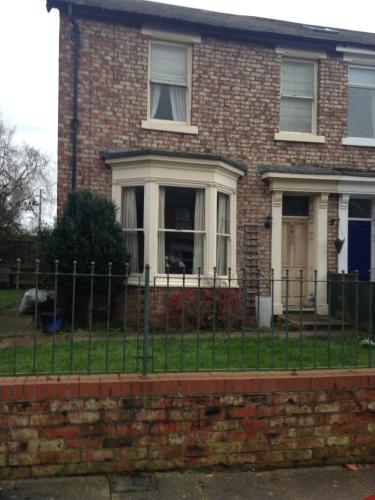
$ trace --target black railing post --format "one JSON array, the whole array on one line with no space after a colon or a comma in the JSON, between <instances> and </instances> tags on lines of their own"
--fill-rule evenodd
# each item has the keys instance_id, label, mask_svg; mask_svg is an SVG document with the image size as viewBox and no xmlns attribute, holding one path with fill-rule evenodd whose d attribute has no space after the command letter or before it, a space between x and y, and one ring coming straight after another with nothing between
<instances>
[{"instance_id":1,"label":"black railing post","mask_svg":"<svg viewBox=\"0 0 375 500\"><path fill-rule=\"evenodd\" d=\"M138 282L136 294L136 372L138 372L139 368L139 363L142 358L141 359L140 350L140 340L141 310L140 304L141 300L140 301L141 294L141 276L138 276Z\"/></svg>"},{"instance_id":2,"label":"black railing post","mask_svg":"<svg viewBox=\"0 0 375 500\"><path fill-rule=\"evenodd\" d=\"M165 348L164 357L164 371L168 371L168 362L169 334L169 310L170 306L169 302L170 298L170 267L169 263L166 264L167 282L166 291L165 312L166 316L165 317L165 335L164 350Z\"/></svg>"},{"instance_id":3,"label":"black railing post","mask_svg":"<svg viewBox=\"0 0 375 500\"><path fill-rule=\"evenodd\" d=\"M33 349L33 360L32 373L34 374L36 370L36 360L37 340L38 318L38 311L39 289L39 268L40 260L36 258L35 277L35 293L34 316L34 326Z\"/></svg>"},{"instance_id":4,"label":"black railing post","mask_svg":"<svg viewBox=\"0 0 375 500\"><path fill-rule=\"evenodd\" d=\"M355 359L355 365L358 366L359 364L359 317L358 313L359 303L359 271L355 270L354 272L355 276L355 330L356 338Z\"/></svg>"},{"instance_id":5,"label":"black railing post","mask_svg":"<svg viewBox=\"0 0 375 500\"><path fill-rule=\"evenodd\" d=\"M17 370L16 371L17 361L17 342L19 330L19 285L20 275L21 261L18 257L17 261L16 274L16 306L15 329L14 343L13 362L13 373L15 374Z\"/></svg>"},{"instance_id":6,"label":"black railing post","mask_svg":"<svg viewBox=\"0 0 375 500\"><path fill-rule=\"evenodd\" d=\"M245 351L245 334L246 322L247 300L247 278L246 271L245 267L242 271L243 286L242 295L242 321L241 344L241 369L244 369Z\"/></svg>"},{"instance_id":7,"label":"black railing post","mask_svg":"<svg viewBox=\"0 0 375 500\"><path fill-rule=\"evenodd\" d=\"M94 280L95 262L91 260L90 267L90 287L89 310L89 333L88 348L87 371L90 372L91 368L91 355L92 341L93 319L93 311L94 289Z\"/></svg>"},{"instance_id":8,"label":"black railing post","mask_svg":"<svg viewBox=\"0 0 375 500\"><path fill-rule=\"evenodd\" d=\"M304 359L303 352L304 348L303 341L303 302L304 276L303 269L300 269L299 278L299 359L300 357L299 362L300 369L302 369L304 364Z\"/></svg>"},{"instance_id":9,"label":"black railing post","mask_svg":"<svg viewBox=\"0 0 375 500\"><path fill-rule=\"evenodd\" d=\"M57 306L58 284L58 272L59 262L56 258L55 262L54 281L54 299L53 322L53 328L52 351L52 373L56 372L55 371L55 366L56 344L56 328Z\"/></svg>"},{"instance_id":10,"label":"black railing post","mask_svg":"<svg viewBox=\"0 0 375 500\"><path fill-rule=\"evenodd\" d=\"M216 358L216 297L217 275L217 269L218 268L214 267L213 272L214 273L213 278L212 304L212 333L213 331L212 340L212 360L211 362L213 370L215 368Z\"/></svg>"},{"instance_id":11,"label":"black railing post","mask_svg":"<svg viewBox=\"0 0 375 500\"><path fill-rule=\"evenodd\" d=\"M272 337L271 358L271 368L273 369L275 366L275 331L274 310L274 280L275 282L274 275L274 269L271 269L271 327Z\"/></svg>"},{"instance_id":12,"label":"black railing post","mask_svg":"<svg viewBox=\"0 0 375 500\"><path fill-rule=\"evenodd\" d=\"M122 371L125 371L127 364L127 340L128 318L128 289L129 267L128 261L125 265L124 289L123 305L124 305L123 328L123 338L122 361Z\"/></svg>"},{"instance_id":13,"label":"black railing post","mask_svg":"<svg viewBox=\"0 0 375 500\"><path fill-rule=\"evenodd\" d=\"M111 295L112 289L111 291L112 283L112 262L108 262L108 277L107 300L107 324L106 333L105 356L105 371L108 372L109 362L109 342L110 336L111 314Z\"/></svg>"},{"instance_id":14,"label":"black railing post","mask_svg":"<svg viewBox=\"0 0 375 500\"><path fill-rule=\"evenodd\" d=\"M314 330L313 351L313 364L314 370L317 366L317 295L318 275L318 271L314 269Z\"/></svg>"},{"instance_id":15,"label":"black railing post","mask_svg":"<svg viewBox=\"0 0 375 500\"><path fill-rule=\"evenodd\" d=\"M181 322L181 329L180 350L180 368L182 372L184 369L184 346L185 324L185 306L186 308L185 299L185 281L186 277L185 272L185 267L183 271L182 282L182 286L181 295L182 293L181 302L182 309L181 314L182 315Z\"/></svg>"},{"instance_id":16,"label":"black railing post","mask_svg":"<svg viewBox=\"0 0 375 500\"><path fill-rule=\"evenodd\" d=\"M260 366L260 330L259 332L260 324L260 272L258 268L258 277L256 287L256 369L259 370Z\"/></svg>"},{"instance_id":17,"label":"black railing post","mask_svg":"<svg viewBox=\"0 0 375 500\"><path fill-rule=\"evenodd\" d=\"M328 274L328 282L327 291L328 301L327 299L328 305L328 315L327 336L328 337L327 344L327 359L328 367L332 366L331 365L331 326L332 304L332 280L330 276ZM317 300L315 296L315 301Z\"/></svg>"},{"instance_id":18,"label":"black railing post","mask_svg":"<svg viewBox=\"0 0 375 500\"><path fill-rule=\"evenodd\" d=\"M372 281L368 281L368 316L369 314L368 321L368 330L369 334L368 339L368 366L372 368L372 346L373 342L372 337L373 337L372 330L373 318L372 318L373 296L373 283Z\"/></svg>"},{"instance_id":19,"label":"black railing post","mask_svg":"<svg viewBox=\"0 0 375 500\"><path fill-rule=\"evenodd\" d=\"M197 324L196 345L196 370L199 371L200 365L200 340L201 318L201 269L202 268L198 267L198 280L197 301Z\"/></svg>"},{"instance_id":20,"label":"black railing post","mask_svg":"<svg viewBox=\"0 0 375 500\"><path fill-rule=\"evenodd\" d=\"M231 343L231 279L232 281L231 274L231 267L229 267L228 270L228 278L227 311L227 368L230 368L232 354L231 351L232 348Z\"/></svg>"},{"instance_id":21,"label":"black railing post","mask_svg":"<svg viewBox=\"0 0 375 500\"><path fill-rule=\"evenodd\" d=\"M152 333L151 356L151 371L154 372L155 366L154 367L155 353L155 337L157 325L156 322L157 318L156 317L156 276L154 276L153 279L152 299L151 316L152 327L151 329ZM151 297L151 293L150 291L150 295Z\"/></svg>"},{"instance_id":22,"label":"black railing post","mask_svg":"<svg viewBox=\"0 0 375 500\"><path fill-rule=\"evenodd\" d=\"M342 271L341 278L341 284L342 286L341 290L342 294L341 299L341 339L341 366L345 365L344 364L345 356L344 346L345 324L345 273L346 272Z\"/></svg>"},{"instance_id":23,"label":"black railing post","mask_svg":"<svg viewBox=\"0 0 375 500\"><path fill-rule=\"evenodd\" d=\"M143 342L143 368L142 370L143 376L146 376L148 372L148 347L149 325L149 304L150 282L150 266L147 264L145 268L144 283L144 319Z\"/></svg>"},{"instance_id":24,"label":"black railing post","mask_svg":"<svg viewBox=\"0 0 375 500\"><path fill-rule=\"evenodd\" d=\"M77 262L75 259L73 262L72 286L72 292L71 315L71 328L70 351L70 373L72 372L73 368L74 345L75 318L75 310L76 294Z\"/></svg>"},{"instance_id":25,"label":"black railing post","mask_svg":"<svg viewBox=\"0 0 375 500\"><path fill-rule=\"evenodd\" d=\"M288 369L289 365L289 351L288 353L289 345L289 269L287 269L286 272L286 288L285 309L285 368Z\"/></svg>"}]
</instances>

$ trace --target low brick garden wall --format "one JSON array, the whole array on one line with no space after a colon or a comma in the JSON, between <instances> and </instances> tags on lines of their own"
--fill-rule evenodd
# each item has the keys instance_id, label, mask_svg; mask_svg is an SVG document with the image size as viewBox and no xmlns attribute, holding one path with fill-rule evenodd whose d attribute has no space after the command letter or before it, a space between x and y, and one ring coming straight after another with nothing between
<instances>
[{"instance_id":1,"label":"low brick garden wall","mask_svg":"<svg viewBox=\"0 0 375 500\"><path fill-rule=\"evenodd\" d=\"M106 375L50 377L17 377L0 379L0 478L11 478L83 474L87 473L205 467L221 464L232 466L244 465L257 468L318 465L354 462L375 462L375 370L336 370L332 371L300 372L296 375L285 373L207 373L152 375L146 378L135 375Z\"/></svg>"}]
</instances>

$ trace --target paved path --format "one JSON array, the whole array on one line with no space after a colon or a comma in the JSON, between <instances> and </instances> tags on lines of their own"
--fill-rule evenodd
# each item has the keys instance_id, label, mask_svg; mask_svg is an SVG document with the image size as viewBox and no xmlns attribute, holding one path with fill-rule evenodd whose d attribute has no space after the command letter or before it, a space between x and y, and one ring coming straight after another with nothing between
<instances>
[{"instance_id":1,"label":"paved path","mask_svg":"<svg viewBox=\"0 0 375 500\"><path fill-rule=\"evenodd\" d=\"M259 500L361 500L371 495L375 495L375 466L363 466L353 473L346 468L336 467L294 469L266 472L215 471L211 472L176 472L129 475L121 474L65 478L38 479L11 481L0 481L0 500L150 500L240 500L244 499Z\"/></svg>"}]
</instances>

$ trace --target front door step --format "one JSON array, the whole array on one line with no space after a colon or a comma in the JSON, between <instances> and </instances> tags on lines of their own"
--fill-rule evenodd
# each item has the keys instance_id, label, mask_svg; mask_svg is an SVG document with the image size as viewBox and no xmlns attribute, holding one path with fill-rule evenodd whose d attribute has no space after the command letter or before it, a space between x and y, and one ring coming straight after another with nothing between
<instances>
[{"instance_id":1,"label":"front door step","mask_svg":"<svg viewBox=\"0 0 375 500\"><path fill-rule=\"evenodd\" d=\"M299 312L288 312L288 325L293 329L299 329L301 325L306 330L313 330L315 327L319 330L328 330L328 328L335 330L342 328L343 324L345 328L350 327L350 323L346 321L343 321L337 318L326 315L316 315L312 312L303 311L301 316ZM285 312L280 318L285 323L287 319Z\"/></svg>"}]
</instances>

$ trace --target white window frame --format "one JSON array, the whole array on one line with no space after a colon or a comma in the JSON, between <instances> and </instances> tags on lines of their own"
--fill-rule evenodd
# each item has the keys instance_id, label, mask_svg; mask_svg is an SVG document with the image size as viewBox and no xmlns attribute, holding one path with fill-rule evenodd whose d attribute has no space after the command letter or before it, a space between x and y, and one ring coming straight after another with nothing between
<instances>
[{"instance_id":1,"label":"white window frame","mask_svg":"<svg viewBox=\"0 0 375 500\"><path fill-rule=\"evenodd\" d=\"M349 233L349 221L362 221L371 223L371 227L370 250L370 264L369 281L371 282L375 281L375 228L375 198L370 196L362 196L355 194L348 197L347 210L347 216L346 231L347 246L345 268L345 272L348 272L348 264L349 266L348 257ZM350 201L354 199L362 199L360 198L368 200L371 202L371 213L370 217L361 218L359 217L353 217L349 216Z\"/></svg>"},{"instance_id":2,"label":"white window frame","mask_svg":"<svg viewBox=\"0 0 375 500\"><path fill-rule=\"evenodd\" d=\"M162 183L163 184L158 184L158 190L160 194L160 188L184 188L197 190L198 189L202 189L204 192L205 218L205 230L182 230L166 228L160 228L159 217L158 218L158 233L171 233L200 234L204 234L204 245L203 262L203 266L201 270L201 275L207 275L206 262L207 236L207 225L209 221L207 221L207 199L207 192L205 184L200 186L194 185L186 185ZM169 273L169 276L173 278L178 278L182 276L182 274L177 274ZM198 275L192 273L190 274L185 274L186 277L198 277ZM158 276L167 276L167 273L161 273L157 272ZM157 246L156 250L150 250L152 251L156 251L158 257L159 253L159 249Z\"/></svg>"},{"instance_id":3,"label":"white window frame","mask_svg":"<svg viewBox=\"0 0 375 500\"><path fill-rule=\"evenodd\" d=\"M310 51L299 49L295 49L287 47L277 46L275 50L276 53L281 55L280 62L280 81L279 108L280 112L279 123L279 131L274 134L274 141L281 141L304 142L313 143L325 143L325 136L317 135L318 107L318 82L319 61L327 58L326 52ZM314 94L312 108L312 126L311 133L284 131L280 129L281 110L282 90L282 63L287 60L299 62L314 63ZM301 96L301 99L310 99L306 97Z\"/></svg>"},{"instance_id":4,"label":"white window frame","mask_svg":"<svg viewBox=\"0 0 375 500\"><path fill-rule=\"evenodd\" d=\"M355 136L351 137L349 136L342 139L342 143L346 145L366 146L375 147L375 138L372 138ZM350 64L348 67L348 88L356 88L371 89L375 91L375 85L355 84L350 84L349 79L350 69L354 68L357 69L361 69L373 71L375 74L375 66L368 65L354 64ZM348 94L348 103L347 128L349 125L349 91Z\"/></svg>"},{"instance_id":5,"label":"white window frame","mask_svg":"<svg viewBox=\"0 0 375 500\"><path fill-rule=\"evenodd\" d=\"M233 230L232 225L232 209L233 211L232 203L231 194L221 189L217 189L217 195L221 194L225 195L229 197L229 202L228 206L229 214L229 233L221 233L217 232L217 224L216 227L216 249L217 247L217 241L218 237L226 237L227 259L227 263L231 264L232 260L231 247ZM218 277L226 277L228 274L223 275L217 274ZM217 257L216 259L216 266L217 264ZM231 267L229 264L228 269ZM216 208L218 205L216 202Z\"/></svg>"},{"instance_id":6,"label":"white window frame","mask_svg":"<svg viewBox=\"0 0 375 500\"><path fill-rule=\"evenodd\" d=\"M288 57L284 57L281 64L280 95L280 123L281 121L281 103L283 99L297 99L305 102L307 101L311 102L312 113L311 122L311 132L308 133L296 131L285 131L280 128L280 132L287 132L303 134L309 134L316 135L317 127L317 86L318 76L317 78L318 70L317 61L313 61L304 59L300 59ZM290 96L284 96L282 90L282 70L284 62L291 62L304 63L309 64L313 66L313 96L300 96L296 95Z\"/></svg>"},{"instance_id":7,"label":"white window frame","mask_svg":"<svg viewBox=\"0 0 375 500\"><path fill-rule=\"evenodd\" d=\"M375 51L373 50L363 49L355 47L341 46L337 46L336 51L343 54L343 61L347 62L350 67L361 67L367 69L375 69ZM375 139L370 138L352 137L349 136L342 138L342 144L350 146L375 147ZM347 76L349 85L349 67Z\"/></svg>"},{"instance_id":8,"label":"white window frame","mask_svg":"<svg viewBox=\"0 0 375 500\"><path fill-rule=\"evenodd\" d=\"M191 113L192 91L192 54L193 48L192 43L188 43L179 41L161 40L157 38L149 39L148 46L148 66L147 99L147 120L142 120L142 128L147 129L192 134L198 134L198 127L191 126ZM169 83L161 81L151 81L151 48L154 43L162 45L187 48L187 86L181 85L183 87L187 89L186 102L186 121L164 120L152 118L150 112L151 84L154 83L158 83L166 85L170 85Z\"/></svg>"},{"instance_id":9,"label":"white window frame","mask_svg":"<svg viewBox=\"0 0 375 500\"><path fill-rule=\"evenodd\" d=\"M145 185L139 182L134 184L130 182L131 183L121 186L121 203L119 213L120 211L120 223L123 233L143 232L143 237L145 240L145 210L144 212L145 204ZM143 215L142 228L125 228L123 219L124 213L123 200L124 202L124 193L126 188L136 188L141 186L143 189L143 205L144 203L143 211ZM135 277L136 275L139 279L143 274L143 272L133 272L129 274ZM144 257L145 259L145 254Z\"/></svg>"}]
</instances>

